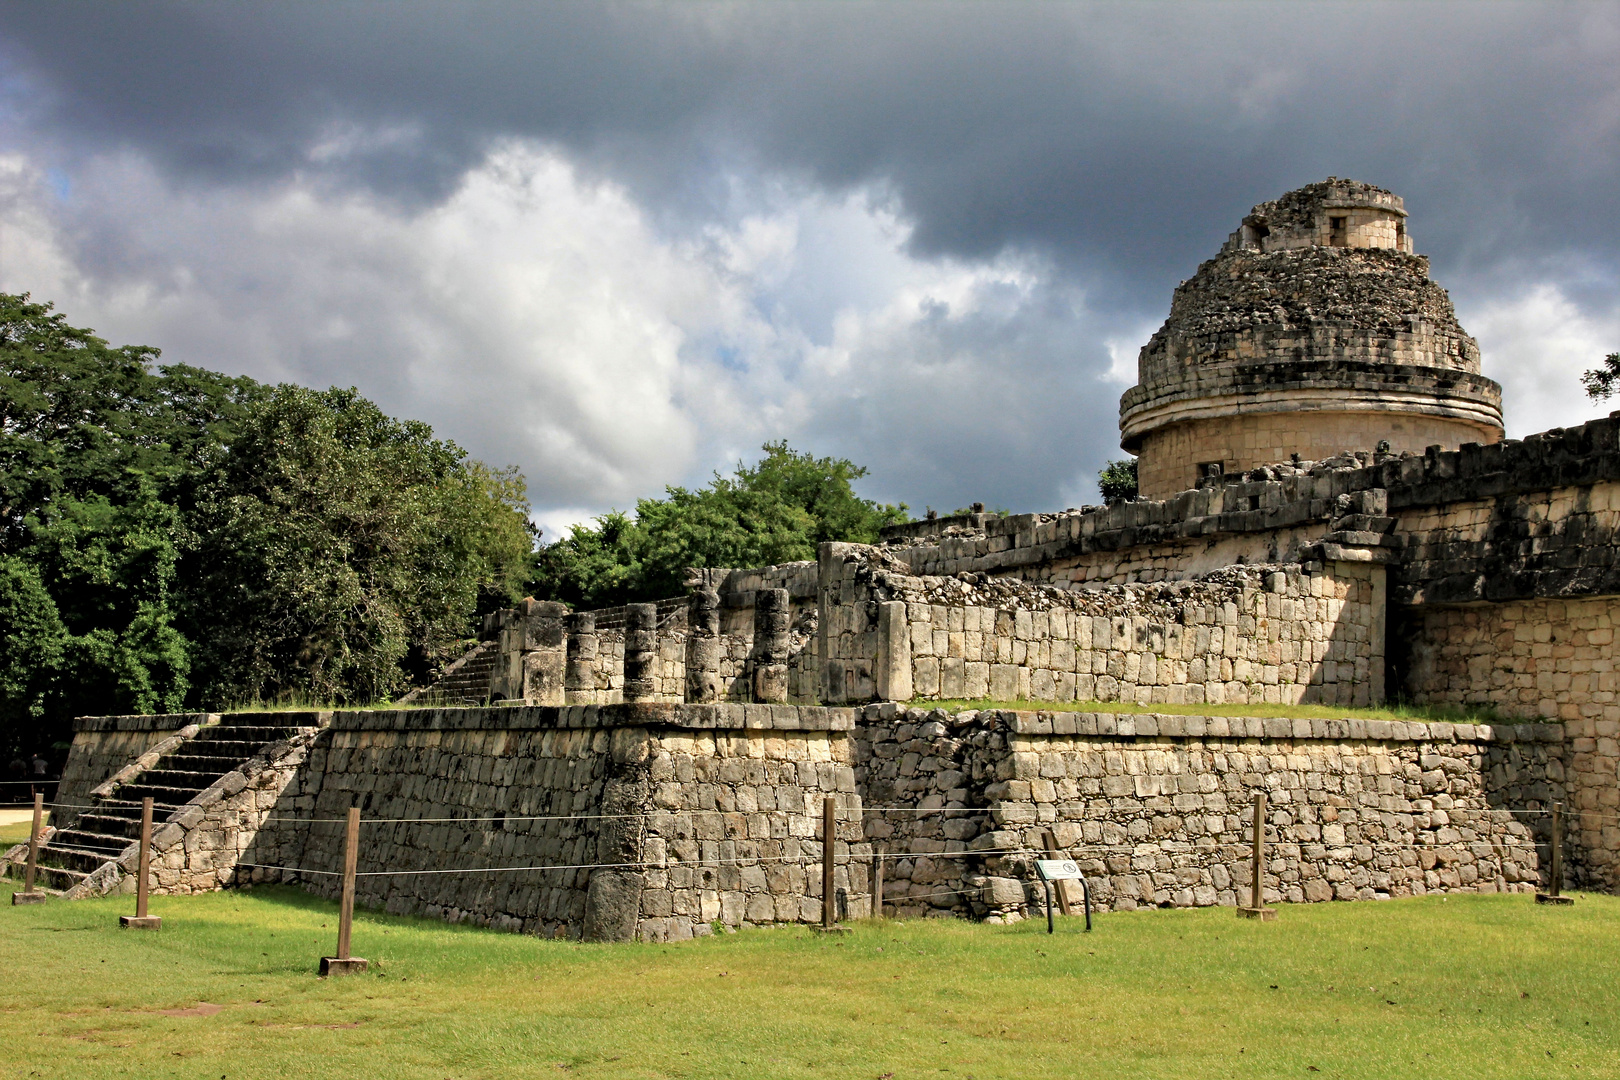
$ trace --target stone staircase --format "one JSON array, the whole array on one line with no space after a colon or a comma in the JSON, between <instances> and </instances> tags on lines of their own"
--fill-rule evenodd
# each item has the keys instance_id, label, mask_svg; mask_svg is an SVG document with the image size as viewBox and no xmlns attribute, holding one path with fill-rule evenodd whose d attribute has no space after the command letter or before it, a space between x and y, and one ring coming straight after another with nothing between
<instances>
[{"instance_id":1,"label":"stone staircase","mask_svg":"<svg viewBox=\"0 0 1620 1080\"><path fill-rule=\"evenodd\" d=\"M92 894L94 890L78 888L108 863L122 859L139 840L142 798L154 799L154 831L225 775L261 753L266 747L310 729L285 723L305 714L258 713L223 717L219 724L206 726L148 768L121 784L111 795L94 796L89 807L65 827L55 829L39 850L35 888L54 894ZM22 866L10 866L11 874L21 877Z\"/></svg>"},{"instance_id":2,"label":"stone staircase","mask_svg":"<svg viewBox=\"0 0 1620 1080\"><path fill-rule=\"evenodd\" d=\"M396 704L403 705L483 705L489 700L491 675L493 671L499 646L498 640L488 640L480 643L446 668L438 682L403 695Z\"/></svg>"}]
</instances>

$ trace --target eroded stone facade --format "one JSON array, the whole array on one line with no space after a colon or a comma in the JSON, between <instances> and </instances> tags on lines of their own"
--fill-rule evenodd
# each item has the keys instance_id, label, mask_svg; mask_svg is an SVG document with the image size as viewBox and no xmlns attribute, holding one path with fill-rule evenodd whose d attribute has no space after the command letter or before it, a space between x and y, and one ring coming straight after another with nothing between
<instances>
[{"instance_id":1,"label":"eroded stone facade","mask_svg":"<svg viewBox=\"0 0 1620 1080\"><path fill-rule=\"evenodd\" d=\"M1330 178L1255 207L1221 252L1176 289L1168 319L1139 354L1139 382L1121 398L1121 446L1138 455L1141 494L1157 500L1184 489L1211 470L1242 471L1297 456L1312 459L1387 443L1394 451L1498 440L1502 433L1500 386L1480 375L1479 346L1458 325L1449 296L1429 278L1427 258L1414 254L1401 198L1372 185Z\"/></svg>"}]
</instances>

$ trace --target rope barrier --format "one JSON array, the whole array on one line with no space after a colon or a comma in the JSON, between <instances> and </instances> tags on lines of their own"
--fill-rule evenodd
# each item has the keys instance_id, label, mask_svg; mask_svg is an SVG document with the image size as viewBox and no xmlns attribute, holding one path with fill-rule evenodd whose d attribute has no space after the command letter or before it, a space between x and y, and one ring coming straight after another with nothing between
<instances>
[{"instance_id":1,"label":"rope barrier","mask_svg":"<svg viewBox=\"0 0 1620 1080\"><path fill-rule=\"evenodd\" d=\"M618 869L660 870L676 867L694 869L709 867L747 866L769 863L818 863L822 857L818 854L781 855L688 861L676 859L608 863L544 864L496 867L442 868L406 870L356 871L356 877L435 876L461 874L477 874ZM836 857L846 864L926 858L945 859L1002 858L1013 856L1047 857L1044 849L1021 848L974 852L875 852L868 854L847 853ZM238 868L259 869L318 876L342 876L337 871L244 862L235 864ZM1092 855L1117 853L1119 849L1099 846L1067 849L1070 861L1087 861L1087 853ZM1431 845L1377 844L1377 850L1434 850ZM1238 857L1253 848L1246 844L1226 845L1229 857ZM1493 848L1535 851L1535 845L1496 844Z\"/></svg>"}]
</instances>

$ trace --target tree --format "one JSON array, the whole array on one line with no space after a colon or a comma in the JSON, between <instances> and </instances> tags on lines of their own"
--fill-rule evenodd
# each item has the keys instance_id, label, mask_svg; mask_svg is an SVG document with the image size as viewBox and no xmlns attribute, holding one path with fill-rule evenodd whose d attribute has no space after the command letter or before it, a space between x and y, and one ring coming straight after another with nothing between
<instances>
[{"instance_id":1,"label":"tree","mask_svg":"<svg viewBox=\"0 0 1620 1080\"><path fill-rule=\"evenodd\" d=\"M1581 380L1588 396L1595 401L1607 399L1620 389L1620 353L1610 353L1605 358L1604 365L1597 369L1588 370L1582 375Z\"/></svg>"},{"instance_id":2,"label":"tree","mask_svg":"<svg viewBox=\"0 0 1620 1080\"><path fill-rule=\"evenodd\" d=\"M8 751L64 744L71 736L69 720L75 713L150 711L181 708L188 688L187 641L174 624L173 587L185 530L168 496L194 468L176 448L186 427L163 380L148 369L159 353L143 346L114 347L24 295L0 294L0 555L4 558L6 653L0 664L0 738ZM186 395L199 407L215 390L200 386ZM186 368L175 386L195 381ZM15 665L33 664L26 678ZM224 380L243 391L247 381Z\"/></svg>"},{"instance_id":3,"label":"tree","mask_svg":"<svg viewBox=\"0 0 1620 1080\"><path fill-rule=\"evenodd\" d=\"M815 558L817 544L829 540L874 543L883 525L907 520L906 507L879 504L856 495L851 484L867 471L843 458L818 458L791 450L785 441L764 444L765 456L750 468L740 463L731 477L718 475L704 488L667 487L665 499L638 499L635 518L616 510L596 519L596 524L575 526L570 535L542 549L537 561L536 594L588 608L669 597L681 592L687 567L748 567Z\"/></svg>"},{"instance_id":4,"label":"tree","mask_svg":"<svg viewBox=\"0 0 1620 1080\"><path fill-rule=\"evenodd\" d=\"M220 698L237 700L299 698L321 701L366 701L387 698L406 684L409 655L430 653L443 640L464 637L481 598L509 604L527 575L532 542L521 477L473 463L455 444L434 439L427 424L393 420L352 389L320 392L279 385L251 416L211 480L200 488L197 512L199 600L209 606L192 620L214 624L198 645L206 685Z\"/></svg>"},{"instance_id":5,"label":"tree","mask_svg":"<svg viewBox=\"0 0 1620 1080\"><path fill-rule=\"evenodd\" d=\"M1138 463L1135 457L1121 460L1109 461L1099 473L1098 486L1105 504L1110 506L1137 498L1139 493L1138 480Z\"/></svg>"},{"instance_id":6,"label":"tree","mask_svg":"<svg viewBox=\"0 0 1620 1080\"><path fill-rule=\"evenodd\" d=\"M158 349L113 345L25 295L0 294L0 696L0 744L6 753L66 744L73 715L211 708L258 695L370 701L429 673L435 657L469 634L476 613L513 602L530 574L534 545L520 475L483 466L421 424L392 420L356 393L269 386L187 365L157 365Z\"/></svg>"},{"instance_id":7,"label":"tree","mask_svg":"<svg viewBox=\"0 0 1620 1080\"><path fill-rule=\"evenodd\" d=\"M50 708L67 635L54 603L34 567L14 556L0 556L0 640L0 751L7 760L40 749L57 734L50 726Z\"/></svg>"}]
</instances>

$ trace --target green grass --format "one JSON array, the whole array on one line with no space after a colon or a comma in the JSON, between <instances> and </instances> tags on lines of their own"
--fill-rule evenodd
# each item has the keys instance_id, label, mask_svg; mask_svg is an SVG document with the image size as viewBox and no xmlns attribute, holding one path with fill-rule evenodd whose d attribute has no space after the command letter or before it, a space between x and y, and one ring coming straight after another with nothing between
<instances>
[{"instance_id":1,"label":"green grass","mask_svg":"<svg viewBox=\"0 0 1620 1080\"><path fill-rule=\"evenodd\" d=\"M0 825L0 852L16 844L26 842L28 838L30 827L30 821L24 821L18 823L6 825Z\"/></svg>"},{"instance_id":2,"label":"green grass","mask_svg":"<svg viewBox=\"0 0 1620 1080\"><path fill-rule=\"evenodd\" d=\"M1583 894L1574 908L1540 908L1521 895L1285 907L1272 925L1237 920L1230 908L1102 915L1092 935L1067 919L1050 938L1039 921L1004 928L949 920L859 925L851 935L827 938L800 928L750 930L672 946L577 945L364 913L355 924L355 951L374 960L372 974L321 981L312 972L335 938L334 906L292 890L261 890L153 900L161 932L119 931L115 916L132 908L129 897L0 910L0 969L8 973L0 1010L0 1076L285 1079L292 1077L396 1078L673 1077L1031 1078L1036 1077L1339 1077L1510 1078L1620 1075L1620 899Z\"/></svg>"},{"instance_id":3,"label":"green grass","mask_svg":"<svg viewBox=\"0 0 1620 1080\"><path fill-rule=\"evenodd\" d=\"M1468 710L1439 706L1394 705L1377 708L1352 708L1340 706L1307 704L1148 704L1090 701L1081 702L1009 701L951 699L935 701L914 700L911 706L925 709L942 708L950 712L967 710L1004 709L1027 711L1067 711L1134 714L1157 713L1174 715L1309 718L1334 719L1347 718L1430 721L1469 723L1525 722L1504 720L1491 710Z\"/></svg>"}]
</instances>

